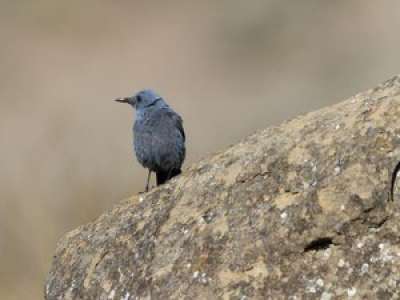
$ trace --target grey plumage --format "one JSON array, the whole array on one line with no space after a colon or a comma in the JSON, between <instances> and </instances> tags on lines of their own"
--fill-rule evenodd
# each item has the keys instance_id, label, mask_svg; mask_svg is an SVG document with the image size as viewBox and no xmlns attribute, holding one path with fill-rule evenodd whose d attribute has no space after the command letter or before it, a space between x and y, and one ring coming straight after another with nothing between
<instances>
[{"instance_id":1,"label":"grey plumage","mask_svg":"<svg viewBox=\"0 0 400 300\"><path fill-rule=\"evenodd\" d=\"M134 149L138 160L143 166L149 170L149 173L146 186L146 192L148 189L151 172L156 172L157 181L157 185L162 184L173 177L181 173L181 167L185 158L185 136L182 119L164 100L164 99L152 90L144 90L130 97L116 99L116 101L130 104L136 108L136 119L133 127L134 139Z\"/></svg>"}]
</instances>

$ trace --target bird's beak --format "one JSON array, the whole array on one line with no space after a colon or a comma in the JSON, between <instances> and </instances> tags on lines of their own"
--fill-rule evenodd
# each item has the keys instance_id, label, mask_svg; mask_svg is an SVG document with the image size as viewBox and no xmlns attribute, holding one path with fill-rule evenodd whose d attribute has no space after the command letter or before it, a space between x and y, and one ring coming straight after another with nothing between
<instances>
[{"instance_id":1,"label":"bird's beak","mask_svg":"<svg viewBox=\"0 0 400 300\"><path fill-rule=\"evenodd\" d=\"M118 98L114 100L121 103L130 103L130 97L125 97L123 98Z\"/></svg>"},{"instance_id":2,"label":"bird's beak","mask_svg":"<svg viewBox=\"0 0 400 300\"><path fill-rule=\"evenodd\" d=\"M136 102L136 97L132 96L134 97L128 97L118 98L114 100L121 103L127 103L132 105L135 106Z\"/></svg>"}]
</instances>

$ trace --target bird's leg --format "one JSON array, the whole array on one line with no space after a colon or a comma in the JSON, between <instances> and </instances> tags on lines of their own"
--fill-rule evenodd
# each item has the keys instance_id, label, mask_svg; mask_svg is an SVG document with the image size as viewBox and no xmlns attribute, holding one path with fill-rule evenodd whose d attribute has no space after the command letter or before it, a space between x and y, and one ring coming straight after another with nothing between
<instances>
[{"instance_id":1,"label":"bird's leg","mask_svg":"<svg viewBox=\"0 0 400 300\"><path fill-rule=\"evenodd\" d=\"M168 171L167 180L171 179L171 177L172 169L171 169Z\"/></svg>"},{"instance_id":2,"label":"bird's leg","mask_svg":"<svg viewBox=\"0 0 400 300\"><path fill-rule=\"evenodd\" d=\"M151 170L149 169L147 180L147 182L145 192L148 192L149 190L149 184L151 177Z\"/></svg>"}]
</instances>

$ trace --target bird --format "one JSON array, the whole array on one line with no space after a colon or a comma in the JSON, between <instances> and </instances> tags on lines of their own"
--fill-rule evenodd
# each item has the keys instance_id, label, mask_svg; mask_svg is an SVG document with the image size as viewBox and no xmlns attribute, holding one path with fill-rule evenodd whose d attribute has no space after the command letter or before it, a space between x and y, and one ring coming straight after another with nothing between
<instances>
[{"instance_id":1,"label":"bird","mask_svg":"<svg viewBox=\"0 0 400 300\"><path fill-rule=\"evenodd\" d=\"M148 173L145 192L149 192L149 184L152 172L156 172L156 182L158 187L177 175L181 174L181 168L186 156L185 140L186 140L182 117L171 108L163 98L152 89L146 89L140 91L132 96L114 99L117 102L130 104L135 110L135 121L133 126L134 144L134 151L139 162L144 168L148 169Z\"/></svg>"}]
</instances>

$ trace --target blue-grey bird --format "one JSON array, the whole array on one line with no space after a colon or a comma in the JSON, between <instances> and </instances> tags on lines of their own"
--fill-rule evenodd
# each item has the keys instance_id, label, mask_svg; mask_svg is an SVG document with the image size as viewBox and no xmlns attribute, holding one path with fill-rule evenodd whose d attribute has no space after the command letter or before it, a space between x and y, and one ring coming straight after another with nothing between
<instances>
[{"instance_id":1,"label":"blue-grey bird","mask_svg":"<svg viewBox=\"0 0 400 300\"><path fill-rule=\"evenodd\" d=\"M133 128L134 140L134 148L137 159L143 166L149 170L147 178L146 189L146 193L149 189L149 183L152 171L156 173L156 177L157 185L161 185L171 178L180 174L182 165L185 158L185 135L182 118L168 105L162 97L152 90L145 90L138 92L135 96L115 99L115 101L129 104L136 109L136 115Z\"/></svg>"}]
</instances>

